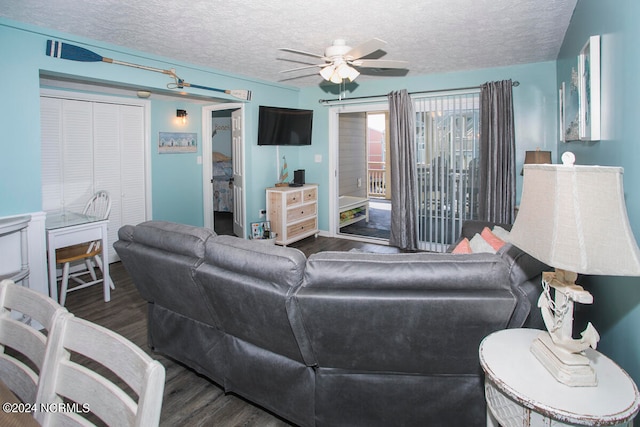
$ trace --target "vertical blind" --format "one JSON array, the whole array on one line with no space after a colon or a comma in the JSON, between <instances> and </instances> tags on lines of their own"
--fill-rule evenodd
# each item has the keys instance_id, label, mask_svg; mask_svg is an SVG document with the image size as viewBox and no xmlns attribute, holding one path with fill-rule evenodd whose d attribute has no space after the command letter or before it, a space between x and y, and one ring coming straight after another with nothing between
<instances>
[{"instance_id":1,"label":"vertical blind","mask_svg":"<svg viewBox=\"0 0 640 427\"><path fill-rule=\"evenodd\" d=\"M479 100L479 91L429 96L413 99L416 113L416 121L418 212L418 231L419 249L442 252L459 236L463 222L470 219L477 219L478 206Z\"/></svg>"}]
</instances>

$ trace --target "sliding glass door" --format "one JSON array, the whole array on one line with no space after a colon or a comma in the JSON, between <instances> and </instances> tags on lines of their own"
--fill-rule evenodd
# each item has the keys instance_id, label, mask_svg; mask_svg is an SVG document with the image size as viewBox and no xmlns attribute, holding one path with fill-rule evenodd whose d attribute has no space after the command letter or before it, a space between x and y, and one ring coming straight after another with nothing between
<instances>
[{"instance_id":1,"label":"sliding glass door","mask_svg":"<svg viewBox=\"0 0 640 427\"><path fill-rule=\"evenodd\" d=\"M419 240L420 249L434 251L443 251L459 236L462 224L465 220L477 218L478 202L479 92L452 94L415 99L417 156Z\"/></svg>"}]
</instances>

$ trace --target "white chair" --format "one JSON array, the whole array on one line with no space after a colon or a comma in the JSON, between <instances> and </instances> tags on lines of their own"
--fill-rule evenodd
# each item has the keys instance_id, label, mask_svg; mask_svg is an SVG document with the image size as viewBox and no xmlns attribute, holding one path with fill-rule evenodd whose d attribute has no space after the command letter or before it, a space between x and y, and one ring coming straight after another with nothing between
<instances>
[{"instance_id":1,"label":"white chair","mask_svg":"<svg viewBox=\"0 0 640 427\"><path fill-rule=\"evenodd\" d=\"M53 325L58 316L68 311L55 301L43 294L16 284L10 280L3 280L0 284L0 378L11 391L25 403L35 403L38 380L42 370L47 342L47 336L35 327L43 326L50 334ZM40 325L29 325L35 320Z\"/></svg>"},{"instance_id":2,"label":"white chair","mask_svg":"<svg viewBox=\"0 0 640 427\"><path fill-rule=\"evenodd\" d=\"M59 298L61 305L65 305L67 293L100 283L105 287L109 286L111 289L115 289L113 283L109 277L104 277L104 273L102 261L102 252L101 241L99 240L61 248L56 251L56 264L62 264L62 274L60 277L61 285ZM104 191L98 191L87 203L82 213L106 220L109 216L111 208L111 202L108 192ZM74 273L70 273L71 264L83 260L85 268ZM102 278L98 278L93 267L93 261L97 265L103 274ZM69 280L71 279L78 284L73 287L69 287ZM86 281L80 277L87 275L91 277L91 281Z\"/></svg>"},{"instance_id":3,"label":"white chair","mask_svg":"<svg viewBox=\"0 0 640 427\"><path fill-rule=\"evenodd\" d=\"M154 360L137 346L122 336L101 326L65 313L57 319L48 346L36 400L37 404L55 404L76 402L76 411L60 411L38 412L34 416L43 426L72 425L88 426L93 425L87 418L96 417L109 426L158 426L164 389L165 369L158 361ZM102 365L98 368L95 361Z\"/></svg>"}]
</instances>

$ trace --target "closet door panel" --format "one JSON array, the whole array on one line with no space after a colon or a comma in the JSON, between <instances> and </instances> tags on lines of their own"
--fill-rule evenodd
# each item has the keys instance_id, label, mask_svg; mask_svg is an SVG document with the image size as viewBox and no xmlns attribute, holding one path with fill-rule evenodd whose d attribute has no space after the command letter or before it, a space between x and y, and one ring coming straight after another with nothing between
<instances>
[{"instance_id":1,"label":"closet door panel","mask_svg":"<svg viewBox=\"0 0 640 427\"><path fill-rule=\"evenodd\" d=\"M121 154L121 165L120 176L122 184L122 225L129 224L135 225L146 220L146 196L144 183L145 179L145 154L144 149L145 145L144 122L144 108L137 106L130 106L122 105L120 109Z\"/></svg>"},{"instance_id":2,"label":"closet door panel","mask_svg":"<svg viewBox=\"0 0 640 427\"><path fill-rule=\"evenodd\" d=\"M120 177L121 173L121 168L120 116L120 105L102 103L94 103L93 121L94 131L94 172L95 176L94 183L95 191L104 190L109 192L111 203L111 208L108 227L109 259L114 262L116 254L112 245L117 239L117 233L122 223L121 216L122 205L120 196L122 186Z\"/></svg>"},{"instance_id":3,"label":"closet door panel","mask_svg":"<svg viewBox=\"0 0 640 427\"><path fill-rule=\"evenodd\" d=\"M59 210L63 208L62 199L63 184L62 169L62 100L54 98L50 98L42 97L40 105L41 121L41 146L42 206L42 210L46 211Z\"/></svg>"},{"instance_id":4,"label":"closet door panel","mask_svg":"<svg viewBox=\"0 0 640 427\"><path fill-rule=\"evenodd\" d=\"M62 131L63 135L62 152L62 173L64 185L63 190L62 204L65 209L77 211L82 211L87 201L92 195L94 191L93 136L93 130L92 103L83 101L69 100L64 100L62 106Z\"/></svg>"}]
</instances>

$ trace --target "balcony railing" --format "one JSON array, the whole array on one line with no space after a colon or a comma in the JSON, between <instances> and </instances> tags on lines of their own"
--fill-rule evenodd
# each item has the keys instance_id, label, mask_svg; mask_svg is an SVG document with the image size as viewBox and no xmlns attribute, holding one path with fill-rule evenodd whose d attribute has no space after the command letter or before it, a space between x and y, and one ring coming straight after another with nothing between
<instances>
[{"instance_id":1,"label":"balcony railing","mask_svg":"<svg viewBox=\"0 0 640 427\"><path fill-rule=\"evenodd\" d=\"M368 185L368 197L375 197L382 198L386 197L386 192L387 186L386 177L385 162L368 162L368 167L367 171L368 175L367 181Z\"/></svg>"}]
</instances>

